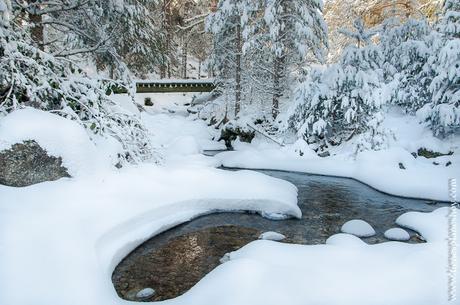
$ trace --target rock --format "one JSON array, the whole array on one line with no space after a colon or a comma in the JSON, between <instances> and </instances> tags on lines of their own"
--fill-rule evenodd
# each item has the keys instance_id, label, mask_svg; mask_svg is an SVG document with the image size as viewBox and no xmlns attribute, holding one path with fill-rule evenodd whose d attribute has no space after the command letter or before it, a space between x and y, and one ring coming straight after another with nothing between
<instances>
[{"instance_id":1,"label":"rock","mask_svg":"<svg viewBox=\"0 0 460 305\"><path fill-rule=\"evenodd\" d=\"M243 142L251 143L253 139L255 136L255 132L253 131L247 130L238 126L238 127L235 128L232 124L229 124L223 128L221 132L221 135L218 141L224 140L227 149L232 149L232 142L239 138L240 141Z\"/></svg>"},{"instance_id":2,"label":"rock","mask_svg":"<svg viewBox=\"0 0 460 305\"><path fill-rule=\"evenodd\" d=\"M154 106L154 104L151 99L150 97L146 97L144 100L144 105L147 106Z\"/></svg>"},{"instance_id":3,"label":"rock","mask_svg":"<svg viewBox=\"0 0 460 305\"><path fill-rule=\"evenodd\" d=\"M148 299L152 297L155 293L155 290L151 288L145 288L136 293L136 297L137 299L142 300Z\"/></svg>"},{"instance_id":4,"label":"rock","mask_svg":"<svg viewBox=\"0 0 460 305\"><path fill-rule=\"evenodd\" d=\"M419 148L417 152L418 156L422 156L426 158L436 158L442 156L446 156L451 155L454 153L451 151L447 152L449 153L444 153L432 151L425 148Z\"/></svg>"},{"instance_id":5,"label":"rock","mask_svg":"<svg viewBox=\"0 0 460 305\"><path fill-rule=\"evenodd\" d=\"M341 227L341 232L351 234L360 237L369 237L375 235L375 230L366 222L362 220L356 219L355 220L351 220L347 222Z\"/></svg>"},{"instance_id":6,"label":"rock","mask_svg":"<svg viewBox=\"0 0 460 305\"><path fill-rule=\"evenodd\" d=\"M0 151L0 184L16 187L23 187L47 181L53 181L65 177L70 177L66 168L62 166L62 158L59 157L49 156L45 150L39 146L37 142L33 141L24 141L26 142L14 144L10 149Z\"/></svg>"},{"instance_id":7,"label":"rock","mask_svg":"<svg viewBox=\"0 0 460 305\"><path fill-rule=\"evenodd\" d=\"M408 232L401 228L392 228L388 230L384 233L384 235L385 237L390 240L401 241L408 241L410 238L410 236Z\"/></svg>"},{"instance_id":8,"label":"rock","mask_svg":"<svg viewBox=\"0 0 460 305\"><path fill-rule=\"evenodd\" d=\"M451 163L453 162L449 161L444 165L447 167L451 165L453 164Z\"/></svg>"},{"instance_id":9,"label":"rock","mask_svg":"<svg viewBox=\"0 0 460 305\"><path fill-rule=\"evenodd\" d=\"M271 231L269 231L261 234L258 238L259 239L263 240L280 241L285 239L286 237L286 236L280 233Z\"/></svg>"},{"instance_id":10,"label":"rock","mask_svg":"<svg viewBox=\"0 0 460 305\"><path fill-rule=\"evenodd\" d=\"M317 154L319 155L317 156L322 157L329 157L330 155L329 151L325 151Z\"/></svg>"},{"instance_id":11,"label":"rock","mask_svg":"<svg viewBox=\"0 0 460 305\"><path fill-rule=\"evenodd\" d=\"M403 170L405 170L406 169L403 163L399 163L399 168Z\"/></svg>"}]
</instances>

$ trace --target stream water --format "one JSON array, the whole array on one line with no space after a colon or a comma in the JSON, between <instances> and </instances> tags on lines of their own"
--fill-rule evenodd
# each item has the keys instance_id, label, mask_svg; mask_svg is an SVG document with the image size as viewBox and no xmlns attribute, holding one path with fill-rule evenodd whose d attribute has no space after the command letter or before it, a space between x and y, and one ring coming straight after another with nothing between
<instances>
[{"instance_id":1,"label":"stream water","mask_svg":"<svg viewBox=\"0 0 460 305\"><path fill-rule=\"evenodd\" d=\"M362 240L371 244L387 241L383 235L386 230L395 226L395 218L408 211L431 211L446 204L442 203L396 197L381 193L363 184L351 179L312 175L301 173L261 170L262 173L289 181L298 187L298 202L303 214L302 218L277 221L265 219L256 214L240 213L221 213L204 216L171 229L150 239L130 253L116 268L112 276L112 281L120 297L128 300L139 301L158 301L176 297L187 291L209 272L220 264L219 260L224 254L238 249L250 242L257 239L260 234L267 231L275 231L283 234L287 237L283 242L303 244L315 244L324 243L329 236L340 232L340 227L347 221L353 219L363 219L373 226L377 235ZM156 292L152 296L142 299L137 298L136 293L145 288L153 288ZM411 235L410 243L422 242L416 233L408 230Z\"/></svg>"}]
</instances>

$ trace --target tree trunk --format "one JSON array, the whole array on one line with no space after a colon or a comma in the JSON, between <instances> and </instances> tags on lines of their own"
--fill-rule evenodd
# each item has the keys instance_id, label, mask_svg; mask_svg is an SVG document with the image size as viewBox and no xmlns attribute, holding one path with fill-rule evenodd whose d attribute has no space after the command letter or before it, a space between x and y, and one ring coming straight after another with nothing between
<instances>
[{"instance_id":1,"label":"tree trunk","mask_svg":"<svg viewBox=\"0 0 460 305\"><path fill-rule=\"evenodd\" d=\"M200 58L198 65L198 79L201 79L201 67L202 63Z\"/></svg>"},{"instance_id":2,"label":"tree trunk","mask_svg":"<svg viewBox=\"0 0 460 305\"><path fill-rule=\"evenodd\" d=\"M183 44L182 57L182 75L183 79L187 79L187 59L188 55L187 51L188 45L185 39L184 40Z\"/></svg>"},{"instance_id":3,"label":"tree trunk","mask_svg":"<svg viewBox=\"0 0 460 305\"><path fill-rule=\"evenodd\" d=\"M273 88L274 92L273 94L272 109L272 116L275 120L279 113L279 103L280 99L282 96L283 89L281 83L282 78L284 73L283 72L284 58L276 56L274 62Z\"/></svg>"},{"instance_id":4,"label":"tree trunk","mask_svg":"<svg viewBox=\"0 0 460 305\"><path fill-rule=\"evenodd\" d=\"M235 80L236 84L235 93L235 117L237 116L240 111L241 105L241 60L242 46L241 27L239 19L236 28L236 73Z\"/></svg>"},{"instance_id":5,"label":"tree trunk","mask_svg":"<svg viewBox=\"0 0 460 305\"><path fill-rule=\"evenodd\" d=\"M29 12L29 21L32 26L31 31L31 36L32 40L35 44L40 50L44 50L44 30L42 22L42 15L38 14L34 14L32 9L32 12ZM29 0L29 4L30 6L36 8L33 10L38 11L39 7L34 4L38 1L36 0Z\"/></svg>"}]
</instances>

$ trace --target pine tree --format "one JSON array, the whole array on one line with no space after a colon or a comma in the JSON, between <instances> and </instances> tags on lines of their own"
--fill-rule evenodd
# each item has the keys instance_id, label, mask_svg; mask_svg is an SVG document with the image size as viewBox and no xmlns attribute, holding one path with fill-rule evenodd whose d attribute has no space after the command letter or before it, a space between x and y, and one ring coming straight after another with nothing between
<instances>
[{"instance_id":1,"label":"pine tree","mask_svg":"<svg viewBox=\"0 0 460 305\"><path fill-rule=\"evenodd\" d=\"M438 54L436 64L436 76L431 84L430 89L432 92L432 104L424 108L422 112L428 113L427 118L433 131L437 135L444 136L460 130L460 3L455 0L446 0L444 4L444 15L439 24L439 30L443 37L440 40L442 48L435 53Z\"/></svg>"},{"instance_id":2,"label":"pine tree","mask_svg":"<svg viewBox=\"0 0 460 305\"><path fill-rule=\"evenodd\" d=\"M9 21L5 16L12 16L11 6L5 5L5 0L0 0L0 116L25 106L31 107L55 113L77 122L88 130L90 135L99 135L107 137L112 137L119 142L123 149L120 155L120 161L127 161L138 162L152 158L154 154L147 132L140 121L134 116L127 114L106 95L105 84L94 79L90 79L71 62L54 56L40 49L32 40L31 35L26 28Z\"/></svg>"},{"instance_id":3,"label":"pine tree","mask_svg":"<svg viewBox=\"0 0 460 305\"><path fill-rule=\"evenodd\" d=\"M338 63L329 67L323 71L317 70L313 72L308 80L298 87L295 97L295 104L290 111L289 127L295 130L299 136L304 138L309 143L316 143L319 149L324 150L331 145L337 145L358 135L366 135L370 144L369 148L375 149L380 147L382 143L380 125L382 117L380 113L382 102L381 88L382 78L379 68L381 64L382 57L379 48L373 45L362 45L369 39L362 39L370 34L362 29L362 22L358 21L354 23L356 28L356 32L343 31L356 39L356 45L347 47Z\"/></svg>"},{"instance_id":4,"label":"pine tree","mask_svg":"<svg viewBox=\"0 0 460 305\"><path fill-rule=\"evenodd\" d=\"M279 102L285 91L287 86L288 72L288 67L292 65L304 63L306 59L315 59L321 61L325 60L325 47L327 47L327 28L323 19L322 13L323 5L321 0L310 1L308 0L266 0L264 18L268 31L268 40L273 59L273 86L272 115L275 119L279 113Z\"/></svg>"},{"instance_id":5,"label":"pine tree","mask_svg":"<svg viewBox=\"0 0 460 305\"><path fill-rule=\"evenodd\" d=\"M435 73L431 62L433 56L432 52L433 46L436 36L433 32L431 27L426 20L418 20L410 19L403 24L391 25L388 22L384 24L380 37L381 41L379 46L382 50L384 61L383 68L385 81L390 84L388 86L391 90L389 101L394 104L401 106L407 112L413 114L426 104L431 102L431 94L429 87Z\"/></svg>"}]
</instances>

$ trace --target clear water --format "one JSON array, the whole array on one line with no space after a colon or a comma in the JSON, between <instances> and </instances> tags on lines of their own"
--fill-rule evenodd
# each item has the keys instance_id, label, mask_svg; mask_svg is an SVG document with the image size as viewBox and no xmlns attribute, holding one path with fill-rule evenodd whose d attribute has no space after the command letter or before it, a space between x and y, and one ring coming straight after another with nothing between
<instances>
[{"instance_id":1,"label":"clear water","mask_svg":"<svg viewBox=\"0 0 460 305\"><path fill-rule=\"evenodd\" d=\"M214 268L220 264L219 260L225 253L233 251L256 239L264 231L275 231L283 234L288 238L282 242L305 244L323 244L328 237L339 232L342 224L351 219L363 219L370 223L377 232L375 236L363 239L369 243L377 243L387 241L382 234L388 229L395 226L395 218L408 211L431 211L446 204L442 203L396 197L381 193L359 182L349 179L289 172L261 170L260 172L289 181L297 186L299 205L303 214L302 218L279 221L271 221L256 214L236 213L221 213L204 216L171 229L150 239L132 252L116 267L112 279L119 296L128 300L136 300L135 294L144 288L150 287L156 290L156 294L145 301L157 301L177 297L188 290ZM410 231L411 237L410 242L421 242L416 233Z\"/></svg>"}]
</instances>

